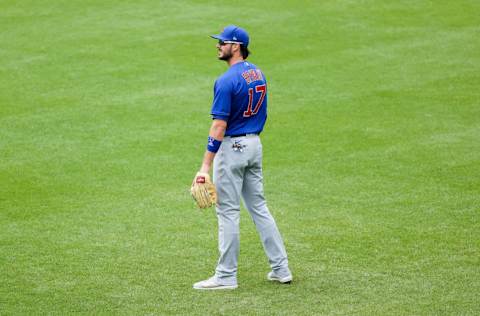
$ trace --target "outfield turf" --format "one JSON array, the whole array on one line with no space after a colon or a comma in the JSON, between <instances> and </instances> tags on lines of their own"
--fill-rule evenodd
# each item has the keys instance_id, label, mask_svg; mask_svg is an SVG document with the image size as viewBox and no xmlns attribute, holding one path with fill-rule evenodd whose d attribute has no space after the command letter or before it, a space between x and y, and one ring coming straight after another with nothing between
<instances>
[{"instance_id":1,"label":"outfield turf","mask_svg":"<svg viewBox=\"0 0 480 316\"><path fill-rule=\"evenodd\" d=\"M476 0L446 1L233 1L229 4L204 1L0 1L0 315L45 314L322 315L480 315L480 91L480 2ZM250 31L252 56L248 59L261 67L269 81L269 119L263 135L265 188L269 206L284 237L295 281L289 286L274 285L265 279L269 267L256 232L247 212L242 209L239 289L225 292L200 292L192 289L192 283L211 276L217 259L216 218L213 210L197 211L187 190L200 165L210 124L209 114L214 79L227 69L225 64L216 60L215 41L208 37L232 22Z\"/></svg>"}]
</instances>

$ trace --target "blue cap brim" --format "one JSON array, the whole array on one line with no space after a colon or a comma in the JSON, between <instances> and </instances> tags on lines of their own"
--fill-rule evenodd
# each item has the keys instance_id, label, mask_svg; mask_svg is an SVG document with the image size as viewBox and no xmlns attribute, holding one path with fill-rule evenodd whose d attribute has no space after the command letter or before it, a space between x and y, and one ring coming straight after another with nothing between
<instances>
[{"instance_id":1,"label":"blue cap brim","mask_svg":"<svg viewBox=\"0 0 480 316\"><path fill-rule=\"evenodd\" d=\"M226 39L220 35L210 35L210 37L216 39L220 40L225 41Z\"/></svg>"}]
</instances>

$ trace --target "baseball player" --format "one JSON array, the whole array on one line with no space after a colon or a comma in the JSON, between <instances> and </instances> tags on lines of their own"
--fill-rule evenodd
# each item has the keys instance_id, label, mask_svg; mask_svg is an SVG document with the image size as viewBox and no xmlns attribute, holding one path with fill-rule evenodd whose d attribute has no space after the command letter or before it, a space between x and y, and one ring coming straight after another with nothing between
<instances>
[{"instance_id":1,"label":"baseball player","mask_svg":"<svg viewBox=\"0 0 480 316\"><path fill-rule=\"evenodd\" d=\"M249 54L249 36L245 30L233 25L225 27L221 34L210 36L217 40L218 58L227 62L229 69L215 81L214 96L211 114L213 119L209 133L207 147L200 170L194 181L204 181L199 174L208 175L213 162L213 180L217 189L216 211L218 219L218 239L220 255L214 276L206 280L195 283L192 288L202 290L225 289L237 289L237 264L239 252L239 231L240 199L242 198L256 226L272 269L266 277L270 280L289 284L292 280L292 275L289 269L285 247L275 222L267 207L263 191L262 162L262 145L259 136L263 129L267 116L267 85L265 77L261 70L246 60Z\"/></svg>"}]
</instances>

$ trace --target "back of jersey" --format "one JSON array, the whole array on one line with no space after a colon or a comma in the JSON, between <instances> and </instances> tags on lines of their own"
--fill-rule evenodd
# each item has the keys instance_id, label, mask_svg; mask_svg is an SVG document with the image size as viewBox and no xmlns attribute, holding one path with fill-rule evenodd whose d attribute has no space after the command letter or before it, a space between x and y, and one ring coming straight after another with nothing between
<instances>
[{"instance_id":1,"label":"back of jersey","mask_svg":"<svg viewBox=\"0 0 480 316\"><path fill-rule=\"evenodd\" d=\"M214 118L223 119L227 121L227 128L225 136L230 136L246 134L260 134L265 124L267 116L267 84L263 73L254 65L248 62L244 61L234 65L215 82L214 100L212 108L212 114Z\"/></svg>"}]
</instances>

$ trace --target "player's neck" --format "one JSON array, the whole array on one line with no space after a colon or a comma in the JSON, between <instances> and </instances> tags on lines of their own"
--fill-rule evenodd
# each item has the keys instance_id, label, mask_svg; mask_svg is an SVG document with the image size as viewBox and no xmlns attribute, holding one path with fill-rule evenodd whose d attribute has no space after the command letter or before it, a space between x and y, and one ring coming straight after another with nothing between
<instances>
[{"instance_id":1,"label":"player's neck","mask_svg":"<svg viewBox=\"0 0 480 316\"><path fill-rule=\"evenodd\" d=\"M243 56L232 56L227 62L230 67L240 62L244 61L245 60L241 57Z\"/></svg>"}]
</instances>

